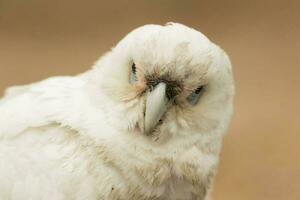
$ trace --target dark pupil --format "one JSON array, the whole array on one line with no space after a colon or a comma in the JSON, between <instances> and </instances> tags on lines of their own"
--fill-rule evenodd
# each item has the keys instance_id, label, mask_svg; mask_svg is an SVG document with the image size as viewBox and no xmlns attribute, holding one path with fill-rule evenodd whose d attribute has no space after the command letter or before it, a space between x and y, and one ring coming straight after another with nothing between
<instances>
[{"instance_id":1,"label":"dark pupil","mask_svg":"<svg viewBox=\"0 0 300 200\"><path fill-rule=\"evenodd\" d=\"M195 90L196 95L197 93L198 95L201 91L203 87L203 86L199 87Z\"/></svg>"},{"instance_id":2,"label":"dark pupil","mask_svg":"<svg viewBox=\"0 0 300 200\"><path fill-rule=\"evenodd\" d=\"M134 62L132 65L132 71L135 75L136 73L136 66Z\"/></svg>"}]
</instances>

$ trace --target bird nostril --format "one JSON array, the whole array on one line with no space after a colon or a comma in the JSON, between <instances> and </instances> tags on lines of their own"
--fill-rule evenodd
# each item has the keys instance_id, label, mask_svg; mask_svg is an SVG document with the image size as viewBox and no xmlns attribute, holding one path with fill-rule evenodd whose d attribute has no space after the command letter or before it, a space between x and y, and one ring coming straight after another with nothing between
<instances>
[{"instance_id":1,"label":"bird nostril","mask_svg":"<svg viewBox=\"0 0 300 200\"><path fill-rule=\"evenodd\" d=\"M152 84L149 88L150 92L152 92L154 88L154 86Z\"/></svg>"},{"instance_id":2,"label":"bird nostril","mask_svg":"<svg viewBox=\"0 0 300 200\"><path fill-rule=\"evenodd\" d=\"M161 83L167 84L166 85L166 96L169 101L172 100L174 100L177 95L181 92L181 86L180 82L179 82L175 80L170 80L167 78L155 78L150 76L150 77L145 78L147 79L147 85L150 92L151 92Z\"/></svg>"}]
</instances>

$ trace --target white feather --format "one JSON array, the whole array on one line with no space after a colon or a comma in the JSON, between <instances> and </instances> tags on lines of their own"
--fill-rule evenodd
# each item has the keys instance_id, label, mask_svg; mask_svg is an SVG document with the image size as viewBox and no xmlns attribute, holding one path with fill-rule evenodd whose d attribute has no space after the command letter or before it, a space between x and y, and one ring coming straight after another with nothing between
<instances>
[{"instance_id":1,"label":"white feather","mask_svg":"<svg viewBox=\"0 0 300 200\"><path fill-rule=\"evenodd\" d=\"M202 34L181 24L172 23L165 26L149 25L136 29L122 40L116 47L97 62L92 70L74 77L54 77L31 85L19 86L8 90L0 102L0 200L22 200L26 199L37 200L97 200L101 199L114 200L143 200L152 199L175 200L204 199L209 188L218 163L218 158L222 137L228 126L231 117L234 89L230 62L225 53ZM146 74L167 75L183 84L182 93L176 97L177 104L168 110L163 118L163 123L156 128L154 134L150 136L144 134L142 130L146 100ZM206 90L197 106L191 106L186 101L186 96L200 84L206 84ZM136 62L139 72L139 81L135 84L130 83L130 64Z\"/></svg>"}]
</instances>

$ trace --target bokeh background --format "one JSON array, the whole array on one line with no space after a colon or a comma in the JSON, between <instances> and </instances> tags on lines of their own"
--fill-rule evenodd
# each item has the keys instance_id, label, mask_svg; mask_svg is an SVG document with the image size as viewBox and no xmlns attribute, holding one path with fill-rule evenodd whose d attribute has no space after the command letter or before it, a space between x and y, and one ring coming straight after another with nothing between
<instances>
[{"instance_id":1,"label":"bokeh background","mask_svg":"<svg viewBox=\"0 0 300 200\"><path fill-rule=\"evenodd\" d=\"M129 0L113 0L109 1L93 0L80 1L72 0L53 0L49 1L37 0L0 0L0 88L1 94L8 85L23 84L39 80L50 76L59 75L76 74L87 70L99 56L112 47L121 38L132 29L143 24L153 23L164 24L169 21L180 22L200 30L212 40L222 46L231 57L234 67L237 92L235 103L235 114L229 132L224 141L221 163L212 195L214 200L300 200L300 194L300 74L300 11L300 0L254 0L250 1L236 0Z\"/></svg>"}]
</instances>

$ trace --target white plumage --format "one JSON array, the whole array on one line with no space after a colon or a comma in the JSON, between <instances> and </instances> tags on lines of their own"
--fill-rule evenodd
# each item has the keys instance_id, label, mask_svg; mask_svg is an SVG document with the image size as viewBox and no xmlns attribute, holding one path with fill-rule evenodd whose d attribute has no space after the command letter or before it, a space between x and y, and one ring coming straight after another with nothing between
<instances>
[{"instance_id":1,"label":"white plumage","mask_svg":"<svg viewBox=\"0 0 300 200\"><path fill-rule=\"evenodd\" d=\"M38 83L10 88L6 92L4 97L0 100L0 200L151 200L203 200L210 186L218 164L218 158L222 137L228 126L231 117L234 88L230 62L224 51L215 45L199 32L180 24L170 23L165 26L147 25L139 28L130 33L114 48L100 59L91 70L74 77L53 77Z\"/></svg>"}]
</instances>

